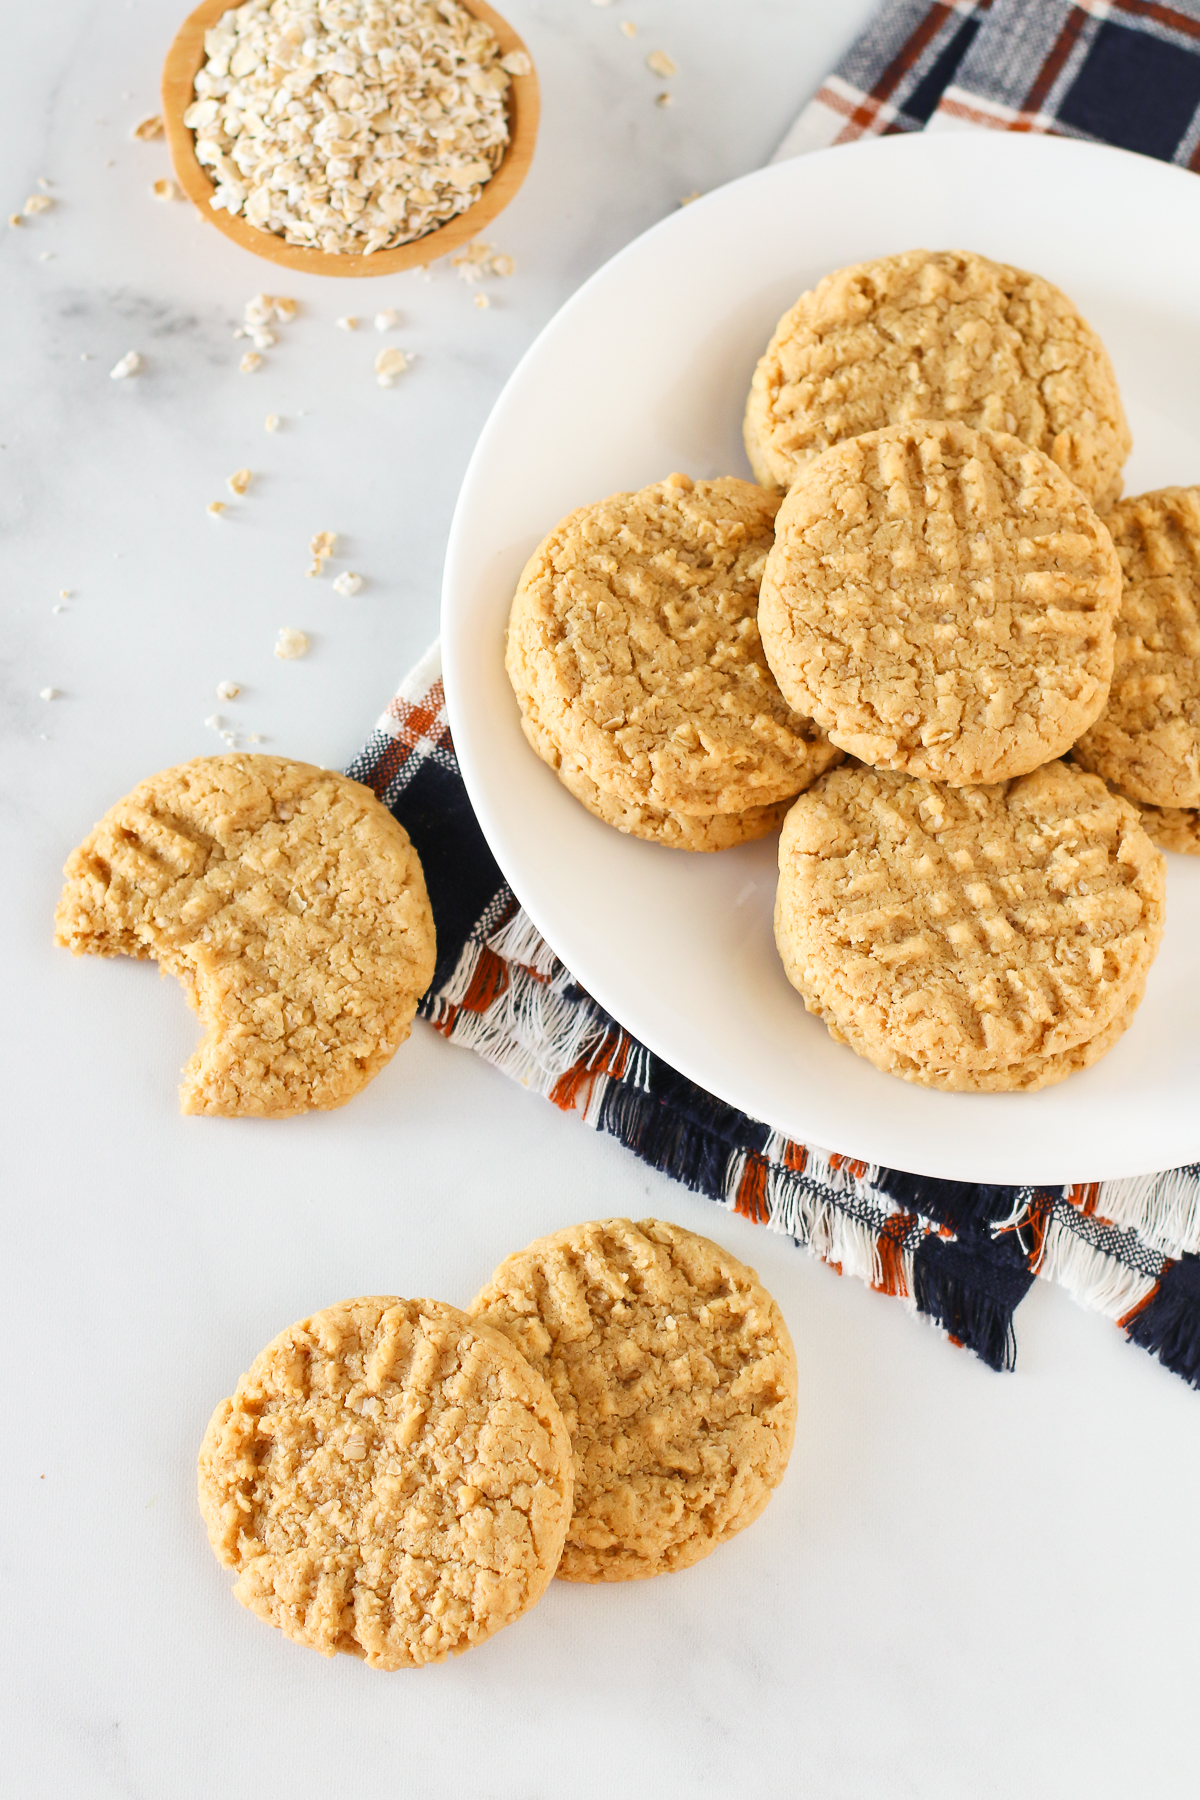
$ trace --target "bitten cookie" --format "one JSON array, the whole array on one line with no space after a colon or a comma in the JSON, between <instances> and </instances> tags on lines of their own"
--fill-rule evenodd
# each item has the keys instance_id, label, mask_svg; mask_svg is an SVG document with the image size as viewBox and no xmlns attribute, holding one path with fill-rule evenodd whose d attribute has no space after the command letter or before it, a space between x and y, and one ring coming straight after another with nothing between
<instances>
[{"instance_id":1,"label":"bitten cookie","mask_svg":"<svg viewBox=\"0 0 1200 1800\"><path fill-rule=\"evenodd\" d=\"M524 678L520 668L510 670L520 704L522 730L529 744L557 775L565 787L593 816L629 835L685 851L716 852L778 831L791 803L791 798L733 813L683 814L625 800L600 788L579 760L573 754L563 751L541 723L533 696L516 684Z\"/></svg>"},{"instance_id":2,"label":"bitten cookie","mask_svg":"<svg viewBox=\"0 0 1200 1800\"><path fill-rule=\"evenodd\" d=\"M755 371L745 418L745 443L754 474L763 485L789 488L803 464L832 444L902 421L948 418L1013 435L1050 456L1094 504L1106 504L1120 492L1120 470L1132 444L1111 364L1100 340L1063 293L1042 278L969 252L916 250L835 271L785 313Z\"/></svg>"},{"instance_id":3,"label":"bitten cookie","mask_svg":"<svg viewBox=\"0 0 1200 1800\"><path fill-rule=\"evenodd\" d=\"M509 622L506 665L520 705L531 699L540 729L598 788L626 806L688 816L739 813L783 800L801 790L838 757L821 732L787 707L765 662L757 625L758 589L778 499L733 478L698 482L675 475L635 494L619 494L568 515L534 552L521 577Z\"/></svg>"},{"instance_id":4,"label":"bitten cookie","mask_svg":"<svg viewBox=\"0 0 1200 1800\"><path fill-rule=\"evenodd\" d=\"M542 1239L504 1261L471 1306L471 1314L501 1329L547 1379L565 1419L575 1452L574 1512L558 1574L565 1579L592 1582L639 1578L688 1567L758 1517L784 1473L794 1440L797 1406L796 1360L782 1315L753 1272L709 1240L660 1221L615 1219L579 1225Z\"/></svg>"},{"instance_id":5,"label":"bitten cookie","mask_svg":"<svg viewBox=\"0 0 1200 1800\"><path fill-rule=\"evenodd\" d=\"M955 789L887 772L852 767L832 772L792 807L782 831L774 931L786 973L811 1010L875 1066L928 1085L958 1090L1046 1085L1093 1060L1116 1039L1102 1035L1133 1014L1161 940L1165 907L1165 864L1141 827L1136 809L1093 778L1058 761L1006 785Z\"/></svg>"},{"instance_id":6,"label":"bitten cookie","mask_svg":"<svg viewBox=\"0 0 1200 1800\"><path fill-rule=\"evenodd\" d=\"M1080 493L1048 457L1010 437L950 422L919 422L878 431L835 446L804 466L780 509L761 587L759 623L767 659L789 704L820 722L834 742L864 762L958 785L990 783L1024 774L1062 754L1103 711L1112 670L1115 616L1120 600L1120 568L1107 531Z\"/></svg>"},{"instance_id":7,"label":"bitten cookie","mask_svg":"<svg viewBox=\"0 0 1200 1800\"><path fill-rule=\"evenodd\" d=\"M180 1093L183 1112L277 1117L345 1104L385 1065L408 1034L418 1001L434 973L435 933L420 862L404 830L368 788L329 771L273 757L241 754L195 760L147 779L108 812L65 865L66 882L56 915L56 940L76 954L148 956L180 980L207 1033L185 1070Z\"/></svg>"},{"instance_id":8,"label":"bitten cookie","mask_svg":"<svg viewBox=\"0 0 1200 1800\"><path fill-rule=\"evenodd\" d=\"M1073 747L1074 760L1113 783L1136 802L1167 809L1200 808L1200 488L1168 488L1122 501L1104 516L1122 567L1123 589L1117 621L1113 678L1105 711Z\"/></svg>"},{"instance_id":9,"label":"bitten cookie","mask_svg":"<svg viewBox=\"0 0 1200 1800\"><path fill-rule=\"evenodd\" d=\"M482 1642L535 1604L554 1574L572 1512L572 1451L564 1423L545 1382L501 1334L439 1302L372 1296L333 1306L283 1331L261 1354L212 1416L199 1456L199 1501L211 1544L221 1563L237 1572L236 1599L289 1637L328 1655L347 1651L381 1670L434 1663Z\"/></svg>"}]
</instances>

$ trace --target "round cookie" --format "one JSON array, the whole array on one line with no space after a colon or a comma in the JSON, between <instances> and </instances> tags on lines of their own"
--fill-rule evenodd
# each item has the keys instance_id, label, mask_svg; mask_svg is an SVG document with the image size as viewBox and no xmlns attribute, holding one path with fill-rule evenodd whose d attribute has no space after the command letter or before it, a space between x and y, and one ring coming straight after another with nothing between
<instances>
[{"instance_id":1,"label":"round cookie","mask_svg":"<svg viewBox=\"0 0 1200 1800\"><path fill-rule=\"evenodd\" d=\"M1101 1035L1135 1008L1162 937L1166 869L1130 804L1109 793L1100 780L1057 762L1010 783L959 790L883 771L849 768L833 772L794 804L782 830L774 931L786 973L810 1009L832 1023L854 1049L882 1068L940 1087L1039 1086L1079 1068L1081 1045L1103 1054Z\"/></svg>"},{"instance_id":2,"label":"round cookie","mask_svg":"<svg viewBox=\"0 0 1200 1800\"><path fill-rule=\"evenodd\" d=\"M180 1093L184 1113L281 1117L347 1102L384 1066L408 1034L418 1001L433 976L435 931L420 863L405 831L369 789L336 773L275 757L237 754L199 759L148 778L109 811L65 864L66 881L56 915L56 940L76 953L152 957L179 979L207 1031L185 1070Z\"/></svg>"},{"instance_id":3,"label":"round cookie","mask_svg":"<svg viewBox=\"0 0 1200 1800\"><path fill-rule=\"evenodd\" d=\"M730 478L696 483L675 474L662 483L573 511L549 534L525 566L512 607L505 663L516 694L531 696L539 722L562 752L571 755L597 787L628 806L694 816L742 812L793 796L830 764L836 754L817 728L788 709L765 662L757 625L758 589L779 499L746 482Z\"/></svg>"},{"instance_id":4,"label":"round cookie","mask_svg":"<svg viewBox=\"0 0 1200 1800\"><path fill-rule=\"evenodd\" d=\"M794 1353L782 1315L753 1272L711 1241L661 1221L615 1219L579 1225L540 1240L505 1261L473 1303L471 1313L502 1330L546 1378L562 1411L576 1452L574 1512L558 1574L565 1579L591 1582L633 1579L688 1567L758 1517L783 1475L795 1437L797 1379Z\"/></svg>"},{"instance_id":5,"label":"round cookie","mask_svg":"<svg viewBox=\"0 0 1200 1800\"><path fill-rule=\"evenodd\" d=\"M199 1502L213 1550L239 1576L233 1590L239 1601L294 1640L329 1655L346 1651L383 1670L434 1663L482 1642L535 1604L554 1574L572 1512L572 1452L564 1422L545 1382L498 1332L439 1302L382 1297L347 1300L288 1328L266 1347L212 1417L198 1458Z\"/></svg>"},{"instance_id":6,"label":"round cookie","mask_svg":"<svg viewBox=\"0 0 1200 1800\"><path fill-rule=\"evenodd\" d=\"M789 704L826 728L832 741L864 762L958 785L989 783L1025 774L1063 753L1104 708L1112 668L1115 616L1120 598L1120 568L1107 531L1080 493L1049 458L1005 434L976 431L957 423L920 421L888 428L833 447L803 467L777 516L775 540L761 584L759 624L768 661Z\"/></svg>"},{"instance_id":7,"label":"round cookie","mask_svg":"<svg viewBox=\"0 0 1200 1800\"><path fill-rule=\"evenodd\" d=\"M968 252L916 250L838 270L823 279L784 315L754 373L743 432L751 467L762 485L789 488L803 464L830 445L898 422L951 418L970 425L1009 433L1050 456L1094 504L1108 504L1120 491L1120 470L1132 444L1112 367L1103 345L1066 296L1042 278Z\"/></svg>"},{"instance_id":8,"label":"round cookie","mask_svg":"<svg viewBox=\"0 0 1200 1800\"><path fill-rule=\"evenodd\" d=\"M540 722L535 703L527 692L517 689L523 733L540 758L552 768L568 791L601 821L631 835L672 848L696 852L714 852L765 836L780 829L792 797L741 812L694 815L676 813L624 800L600 788L574 756L561 750ZM514 683L521 677L519 671L514 673Z\"/></svg>"},{"instance_id":9,"label":"round cookie","mask_svg":"<svg viewBox=\"0 0 1200 1800\"><path fill-rule=\"evenodd\" d=\"M1121 564L1124 585L1117 619L1113 678L1105 711L1073 747L1074 760L1113 783L1136 802L1169 809L1200 808L1200 487L1163 489L1122 501L1104 516Z\"/></svg>"}]
</instances>

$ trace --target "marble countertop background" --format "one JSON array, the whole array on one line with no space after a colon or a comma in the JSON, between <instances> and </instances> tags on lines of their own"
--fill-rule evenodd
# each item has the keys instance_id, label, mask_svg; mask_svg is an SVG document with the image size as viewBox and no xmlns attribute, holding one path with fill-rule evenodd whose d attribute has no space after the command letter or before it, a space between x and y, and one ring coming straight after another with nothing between
<instances>
[{"instance_id":1,"label":"marble countertop background","mask_svg":"<svg viewBox=\"0 0 1200 1800\"><path fill-rule=\"evenodd\" d=\"M547 318L603 260L681 200L761 164L873 5L869 0L508 0L542 78L542 138L525 189L485 235L517 263L482 311L448 265L369 282L306 280L257 262L149 187L168 171L165 147L130 142L130 126L157 107L157 71L182 9L160 0L60 0L8 13L0 125L7 214L46 177L54 209L0 236L0 528L3 556L0 942L5 949L2 1458L0 1729L6 1791L29 1800L364 1792L497 1800L799 1792L818 1800L1194 1793L1200 1398L1059 1292L1034 1291L1021 1310L1019 1371L999 1378L882 1299L666 1181L423 1027L352 1108L279 1125L180 1119L174 1085L195 1033L179 994L147 965L73 962L49 942L61 861L101 812L148 771L220 748L211 714L272 750L338 767L355 752L402 674L435 634L443 546L461 474L499 386ZM210 1411L261 1345L290 1320L352 1292L426 1293L465 1303L502 1255L540 1233L597 1214L653 1212L714 1235L757 1266L788 1316L803 1373L799 1441L786 1482L757 1526L685 1575L613 1588L554 1587L533 1614L472 1655L410 1676L303 1653L238 1608L207 1546L194 1501L194 1454ZM296 295L302 312L248 377L231 331L261 288ZM305 579L309 536L335 529L343 552L322 582ZM415 355L394 389L378 388L371 364L386 343ZM667 110L644 58L659 47L679 64ZM272 655L281 625L309 633L311 655L291 664ZM366 577L360 595L339 600L330 576L349 567ZM109 368L131 348L145 359L136 379L111 382ZM255 471L243 501L224 487L238 466ZM385 338L368 321L387 305L403 322Z\"/></svg>"}]
</instances>

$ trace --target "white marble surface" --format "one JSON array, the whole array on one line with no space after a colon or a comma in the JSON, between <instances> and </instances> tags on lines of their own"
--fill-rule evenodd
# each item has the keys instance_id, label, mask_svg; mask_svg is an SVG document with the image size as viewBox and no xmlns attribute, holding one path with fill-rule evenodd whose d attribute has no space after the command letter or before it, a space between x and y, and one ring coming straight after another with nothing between
<instances>
[{"instance_id":1,"label":"white marble surface","mask_svg":"<svg viewBox=\"0 0 1200 1800\"><path fill-rule=\"evenodd\" d=\"M155 107L156 70L178 15L166 0L58 0L7 15L2 132L8 211L49 176L57 207L0 241L4 336L0 485L5 547L2 762L5 1170L0 1270L5 1328L0 1728L6 1789L23 1800L352 1791L509 1800L800 1792L819 1800L1194 1793L1200 1399L1059 1292L1036 1291L1021 1309L1019 1372L996 1377L886 1301L662 1179L423 1028L352 1108L281 1125L179 1119L173 1089L194 1029L178 994L145 966L73 962L48 941L61 859L101 811L145 772L221 746L202 721L215 710L280 751L335 765L353 753L403 670L433 634L445 527L475 434L512 363L556 306L601 260L679 200L762 162L871 1L509 0L543 76L543 135L528 185L488 236L519 264L482 314L447 268L364 284L281 279L148 190L166 152L129 143L129 124ZM713 1234L757 1265L785 1309L803 1369L800 1442L786 1482L757 1527L686 1575L614 1589L554 1587L535 1613L476 1653L410 1677L304 1654L237 1608L207 1547L193 1499L195 1449L210 1410L261 1344L291 1318L351 1292L392 1290L466 1301L503 1252L550 1228L602 1212L653 1211ZM297 294L304 310L256 376L240 376L231 327L262 286ZM304 577L308 536L334 528L369 584L351 601ZM419 352L413 372L389 393L375 387L370 363L384 341ZM389 304L405 316L394 338L339 333L334 319ZM659 111L644 57L661 46L679 62L675 106ZM243 463L257 481L219 524L204 509ZM271 645L285 623L313 634L307 661L279 664ZM141 377L114 384L107 371L131 347L146 358ZM232 706L213 696L226 676L244 684Z\"/></svg>"}]
</instances>

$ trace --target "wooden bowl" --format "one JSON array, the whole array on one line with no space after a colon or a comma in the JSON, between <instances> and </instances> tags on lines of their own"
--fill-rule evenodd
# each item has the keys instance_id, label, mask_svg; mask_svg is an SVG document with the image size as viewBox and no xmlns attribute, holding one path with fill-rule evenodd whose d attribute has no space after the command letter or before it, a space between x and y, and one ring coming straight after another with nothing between
<instances>
[{"instance_id":1,"label":"wooden bowl","mask_svg":"<svg viewBox=\"0 0 1200 1800\"><path fill-rule=\"evenodd\" d=\"M193 80L205 61L204 34L237 0L203 0L182 25L167 54L162 81L163 120L175 171L181 187L206 220L243 248L278 265L313 274L336 276L379 276L426 264L475 237L514 197L524 179L533 156L539 113L537 74L510 77L507 112L510 138L497 170L484 185L479 199L463 212L411 242L367 255L357 252L334 254L289 243L282 237L254 226L241 217L209 205L216 186L195 156L194 134L182 121L194 98ZM460 0L466 9L491 27L504 55L526 49L518 34L483 0Z\"/></svg>"}]
</instances>

